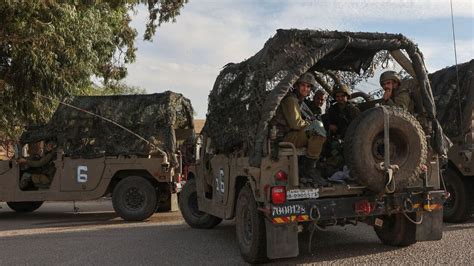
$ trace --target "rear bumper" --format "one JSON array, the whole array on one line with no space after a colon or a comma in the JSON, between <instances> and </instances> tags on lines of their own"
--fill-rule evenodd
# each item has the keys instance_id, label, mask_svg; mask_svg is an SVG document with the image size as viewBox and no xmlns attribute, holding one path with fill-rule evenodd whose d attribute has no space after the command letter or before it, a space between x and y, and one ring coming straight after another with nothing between
<instances>
[{"instance_id":1,"label":"rear bumper","mask_svg":"<svg viewBox=\"0 0 474 266\"><path fill-rule=\"evenodd\" d=\"M272 223L277 224L296 222L322 221L332 221L342 219L361 218L365 218L403 212L417 212L441 210L445 199L445 191L429 191L418 193L397 193L380 197L372 196L342 197L288 201L283 204L268 204L263 210Z\"/></svg>"}]
</instances>

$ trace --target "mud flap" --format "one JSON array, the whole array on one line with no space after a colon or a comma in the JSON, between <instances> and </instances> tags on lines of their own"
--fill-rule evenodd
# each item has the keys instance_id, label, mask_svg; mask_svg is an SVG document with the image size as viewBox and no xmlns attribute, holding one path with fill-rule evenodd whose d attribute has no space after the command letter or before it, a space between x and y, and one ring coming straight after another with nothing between
<instances>
[{"instance_id":1,"label":"mud flap","mask_svg":"<svg viewBox=\"0 0 474 266\"><path fill-rule=\"evenodd\" d=\"M171 206L170 211L173 212L179 211L178 196L178 194L176 193L172 193L171 196Z\"/></svg>"},{"instance_id":2,"label":"mud flap","mask_svg":"<svg viewBox=\"0 0 474 266\"><path fill-rule=\"evenodd\" d=\"M427 241L438 240L442 239L443 219L443 209L430 212L423 212L423 222L419 225L417 225L416 230L416 241ZM417 217L421 214L417 214Z\"/></svg>"},{"instance_id":3,"label":"mud flap","mask_svg":"<svg viewBox=\"0 0 474 266\"><path fill-rule=\"evenodd\" d=\"M269 259L273 259L295 257L299 255L298 236L298 230L297 223L293 223L280 225L276 225L272 223L267 219L265 219L266 232L267 246L267 256Z\"/></svg>"}]
</instances>

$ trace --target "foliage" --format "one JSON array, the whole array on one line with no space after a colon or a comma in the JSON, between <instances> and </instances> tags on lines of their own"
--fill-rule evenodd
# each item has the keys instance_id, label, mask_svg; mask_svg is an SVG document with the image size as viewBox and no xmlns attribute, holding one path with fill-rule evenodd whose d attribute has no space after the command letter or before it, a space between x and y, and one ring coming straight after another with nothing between
<instances>
[{"instance_id":1,"label":"foliage","mask_svg":"<svg viewBox=\"0 0 474 266\"><path fill-rule=\"evenodd\" d=\"M42 95L55 99L61 99L67 96L85 93L92 88L91 76L104 80L105 89L90 93L120 93L128 90L117 82L125 77L127 73L126 64L135 61L135 46L136 30L130 26L130 11L143 2L147 4L150 14L145 39L151 40L156 31L156 27L164 23L172 21L187 1L96 1L92 0L74 1L14 1L2 0L0 4L0 130L13 139L20 132L25 124L44 122L51 114L55 107L52 101L46 101L38 95ZM137 90L131 89L130 94Z\"/></svg>"},{"instance_id":2,"label":"foliage","mask_svg":"<svg viewBox=\"0 0 474 266\"><path fill-rule=\"evenodd\" d=\"M89 95L93 96L106 95L126 95L141 94L145 94L146 90L142 88L134 86L130 86L124 83L116 81L112 82L111 82L106 86L102 86L104 87L93 85L94 86L89 86L85 88L80 92L76 95Z\"/></svg>"}]
</instances>

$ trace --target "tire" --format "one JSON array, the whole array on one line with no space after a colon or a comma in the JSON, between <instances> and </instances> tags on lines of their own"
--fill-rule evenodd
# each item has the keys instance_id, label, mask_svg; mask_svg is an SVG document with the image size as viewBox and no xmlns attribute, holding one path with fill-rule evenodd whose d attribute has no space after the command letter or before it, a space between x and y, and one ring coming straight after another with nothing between
<instances>
[{"instance_id":1,"label":"tire","mask_svg":"<svg viewBox=\"0 0 474 266\"><path fill-rule=\"evenodd\" d=\"M470 202L469 197L471 196L469 192L470 191L469 186L470 184L452 168L449 166L443 176L447 191L450 193L450 197L446 201L444 205L443 216L443 220L446 222L458 223L459 222L464 222L468 220L470 216Z\"/></svg>"},{"instance_id":2,"label":"tire","mask_svg":"<svg viewBox=\"0 0 474 266\"><path fill-rule=\"evenodd\" d=\"M183 217L187 224L193 228L202 229L211 229L213 228L222 222L222 219L207 213L203 212L198 209L198 204L197 195L196 184L194 179L187 181L182 190L179 196L179 206Z\"/></svg>"},{"instance_id":3,"label":"tire","mask_svg":"<svg viewBox=\"0 0 474 266\"><path fill-rule=\"evenodd\" d=\"M112 201L115 212L123 219L127 221L142 221L150 217L155 211L157 207L157 192L151 182L144 178L139 176L130 176L121 180L114 189L112 195Z\"/></svg>"},{"instance_id":4,"label":"tire","mask_svg":"<svg viewBox=\"0 0 474 266\"><path fill-rule=\"evenodd\" d=\"M32 212L36 210L42 206L43 202L44 201L29 201L27 202L7 202L7 205L13 210L17 212L23 213Z\"/></svg>"},{"instance_id":5,"label":"tire","mask_svg":"<svg viewBox=\"0 0 474 266\"><path fill-rule=\"evenodd\" d=\"M383 223L382 227L374 226L374 229L379 239L386 245L404 247L416 243L416 225L411 222L401 213L397 213L389 216L379 217L383 219ZM416 214L410 213L410 218L414 219Z\"/></svg>"},{"instance_id":6,"label":"tire","mask_svg":"<svg viewBox=\"0 0 474 266\"><path fill-rule=\"evenodd\" d=\"M351 176L357 179L359 183L366 186L375 193L385 192L385 186L387 182L384 171L380 170L377 166L384 161L384 146L383 142L384 136L384 116L382 107L375 107L364 112L356 119L349 126L345 136L344 155L346 162L351 171ZM395 174L395 191L399 192L409 185L416 183L421 172L422 166L426 163L427 155L427 147L426 138L422 128L418 121L410 114L400 108L385 106L389 114L390 132L390 163L400 166L398 170Z\"/></svg>"},{"instance_id":7,"label":"tire","mask_svg":"<svg viewBox=\"0 0 474 266\"><path fill-rule=\"evenodd\" d=\"M241 190L238 197L236 209L236 215L235 219L236 227L236 234L241 254L245 261L249 263L259 263L268 260L266 250L266 238L265 223L263 214L257 210L257 205L250 187L246 185Z\"/></svg>"}]
</instances>

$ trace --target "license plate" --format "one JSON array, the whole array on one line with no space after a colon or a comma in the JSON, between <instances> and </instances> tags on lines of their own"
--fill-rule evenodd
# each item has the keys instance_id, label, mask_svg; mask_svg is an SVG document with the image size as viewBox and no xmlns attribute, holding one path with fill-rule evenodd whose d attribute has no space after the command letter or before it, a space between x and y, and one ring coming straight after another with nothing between
<instances>
[{"instance_id":1,"label":"license plate","mask_svg":"<svg viewBox=\"0 0 474 266\"><path fill-rule=\"evenodd\" d=\"M319 198L319 189L295 189L293 190L288 190L287 193L287 199L290 200L302 199L311 198Z\"/></svg>"},{"instance_id":2,"label":"license plate","mask_svg":"<svg viewBox=\"0 0 474 266\"><path fill-rule=\"evenodd\" d=\"M279 217L283 216L284 217L294 215L299 215L306 214L306 211L303 205L299 204L285 204L287 205L279 206L272 206L272 217Z\"/></svg>"}]
</instances>

